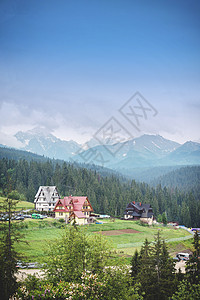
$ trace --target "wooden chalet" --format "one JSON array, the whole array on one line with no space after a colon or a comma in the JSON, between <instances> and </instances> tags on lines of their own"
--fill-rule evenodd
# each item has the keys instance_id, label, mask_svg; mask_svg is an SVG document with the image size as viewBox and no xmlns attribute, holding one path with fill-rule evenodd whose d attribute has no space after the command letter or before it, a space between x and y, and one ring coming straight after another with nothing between
<instances>
[{"instance_id":1,"label":"wooden chalet","mask_svg":"<svg viewBox=\"0 0 200 300\"><path fill-rule=\"evenodd\" d=\"M64 199L59 199L56 204L54 210L55 214L55 218L58 219L62 218L68 223L76 222L76 224L82 225L87 224L90 217L91 212L93 212L93 209L87 197L84 197L70 196L68 197L64 197Z\"/></svg>"},{"instance_id":2,"label":"wooden chalet","mask_svg":"<svg viewBox=\"0 0 200 300\"><path fill-rule=\"evenodd\" d=\"M124 219L127 220L140 220L148 223L152 223L153 221L153 212L152 208L150 204L143 204L140 202L131 201L127 206L124 212Z\"/></svg>"}]
</instances>

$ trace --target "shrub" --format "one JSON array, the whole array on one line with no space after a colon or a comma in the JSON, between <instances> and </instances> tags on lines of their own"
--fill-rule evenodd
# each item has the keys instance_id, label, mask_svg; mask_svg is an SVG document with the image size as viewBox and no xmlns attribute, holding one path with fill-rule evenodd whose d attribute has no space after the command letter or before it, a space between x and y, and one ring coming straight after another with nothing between
<instances>
[{"instance_id":1,"label":"shrub","mask_svg":"<svg viewBox=\"0 0 200 300\"><path fill-rule=\"evenodd\" d=\"M17 293L10 299L13 300L20 299L27 300L32 299L36 300L43 299L60 299L58 300L71 299L80 300L85 299L89 300L98 299L107 299L106 296L105 283L101 282L96 274L92 274L88 272L84 272L81 277L81 283L69 283L61 281L54 286L48 283L39 285L39 281L35 277L29 278L22 287L19 288Z\"/></svg>"},{"instance_id":2,"label":"shrub","mask_svg":"<svg viewBox=\"0 0 200 300\"><path fill-rule=\"evenodd\" d=\"M61 223L64 223L66 221L62 218L61 217L58 221Z\"/></svg>"}]
</instances>

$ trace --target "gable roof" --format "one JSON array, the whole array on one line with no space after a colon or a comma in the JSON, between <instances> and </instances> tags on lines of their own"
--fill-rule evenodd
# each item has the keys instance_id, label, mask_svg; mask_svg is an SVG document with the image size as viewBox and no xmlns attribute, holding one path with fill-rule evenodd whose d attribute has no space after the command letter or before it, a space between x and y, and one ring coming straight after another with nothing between
<instances>
[{"instance_id":1,"label":"gable roof","mask_svg":"<svg viewBox=\"0 0 200 300\"><path fill-rule=\"evenodd\" d=\"M38 202L37 201L41 193L44 193L44 197L46 198L46 202L50 202L51 200L51 198L54 192L56 192L58 195L59 198L59 192L58 194L57 187L55 186L40 186L35 196L35 198L34 202Z\"/></svg>"},{"instance_id":2,"label":"gable roof","mask_svg":"<svg viewBox=\"0 0 200 300\"><path fill-rule=\"evenodd\" d=\"M84 215L82 211L76 211L72 212L72 214L70 216L74 214L76 216L79 218L86 218L88 217Z\"/></svg>"},{"instance_id":3,"label":"gable roof","mask_svg":"<svg viewBox=\"0 0 200 300\"><path fill-rule=\"evenodd\" d=\"M153 212L152 208L150 204L143 204L140 202L136 202L134 201L128 204L124 213L125 214L129 214L133 216L133 217L150 218L153 216Z\"/></svg>"},{"instance_id":4,"label":"gable roof","mask_svg":"<svg viewBox=\"0 0 200 300\"><path fill-rule=\"evenodd\" d=\"M59 209L59 203L61 203L64 208L65 211L68 212L72 210L75 212L81 212L82 214L82 209L85 202L87 201L87 205L91 207L91 208L93 212L93 209L87 197L83 196L85 197L72 196L68 196L70 197L64 197L64 199L61 199L57 200L54 210L55 211Z\"/></svg>"}]
</instances>

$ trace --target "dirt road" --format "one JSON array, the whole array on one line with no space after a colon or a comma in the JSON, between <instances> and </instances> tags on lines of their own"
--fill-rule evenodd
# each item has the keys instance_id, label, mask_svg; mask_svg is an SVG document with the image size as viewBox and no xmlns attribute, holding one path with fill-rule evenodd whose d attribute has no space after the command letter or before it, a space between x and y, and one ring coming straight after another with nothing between
<instances>
[{"instance_id":1,"label":"dirt road","mask_svg":"<svg viewBox=\"0 0 200 300\"><path fill-rule=\"evenodd\" d=\"M19 272L17 274L17 280L19 281L27 278L28 275L36 275L38 277L42 277L44 276L44 272L42 270L38 269L19 269Z\"/></svg>"},{"instance_id":2,"label":"dirt road","mask_svg":"<svg viewBox=\"0 0 200 300\"><path fill-rule=\"evenodd\" d=\"M44 276L44 272L40 269L20 269L17 275L17 279L19 280L23 280L23 279L27 278L28 275L36 275L38 277L42 277ZM186 265L185 261L181 260L181 261L176 263L175 267L178 273L179 268L180 268L182 273L185 273L185 269Z\"/></svg>"},{"instance_id":3,"label":"dirt road","mask_svg":"<svg viewBox=\"0 0 200 300\"><path fill-rule=\"evenodd\" d=\"M177 262L175 266L175 267L178 273L179 268L180 268L182 273L185 273L186 262L182 260L178 262Z\"/></svg>"}]
</instances>

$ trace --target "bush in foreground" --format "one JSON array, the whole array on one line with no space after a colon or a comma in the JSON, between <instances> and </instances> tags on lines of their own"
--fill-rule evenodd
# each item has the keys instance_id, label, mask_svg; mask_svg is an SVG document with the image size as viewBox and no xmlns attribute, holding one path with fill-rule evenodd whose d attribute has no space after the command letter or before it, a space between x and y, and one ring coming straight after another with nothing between
<instances>
[{"instance_id":1,"label":"bush in foreground","mask_svg":"<svg viewBox=\"0 0 200 300\"><path fill-rule=\"evenodd\" d=\"M137 287L130 289L129 281L127 277L127 273L122 270L109 268L105 273L103 277L98 276L97 274L93 274L90 272L84 272L81 277L81 282L70 283L62 281L58 282L55 286L53 283L45 283L37 280L34 276L30 276L18 290L18 292L14 294L11 300L41 300L45 299L47 300L54 299L65 300L63 299L76 300L81 300L85 299L89 300L98 299L111 300L109 299L118 300L142 300L143 296L139 296Z\"/></svg>"}]
</instances>

